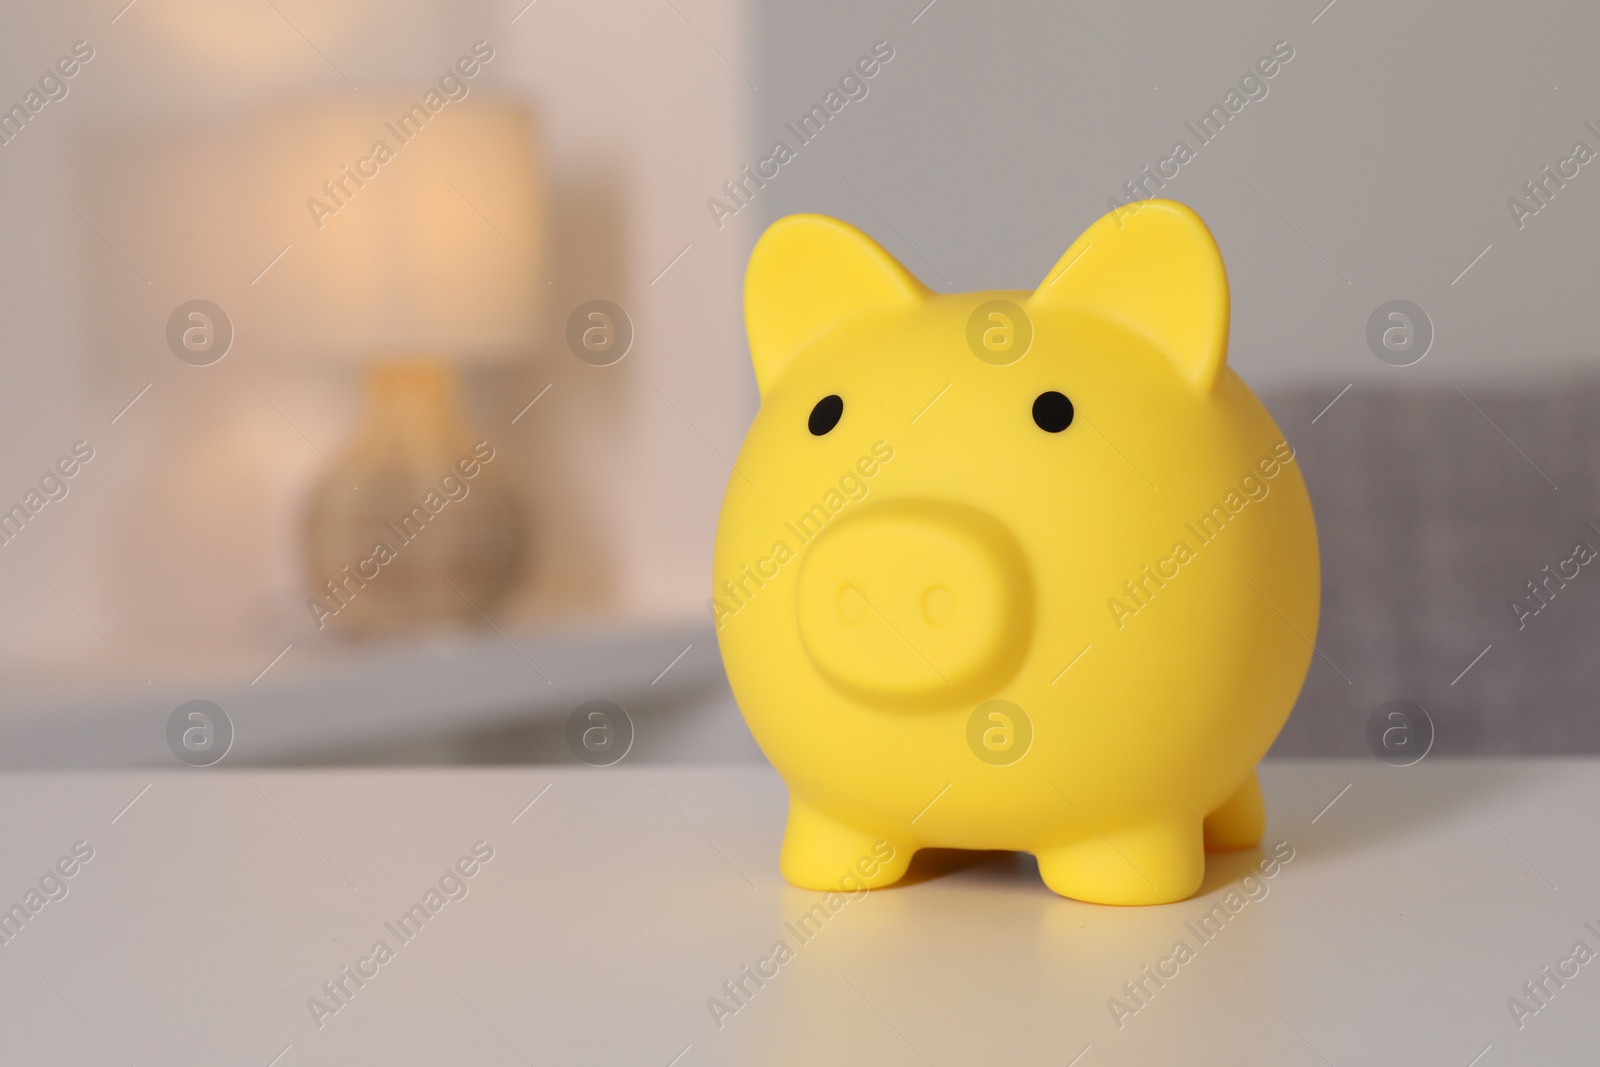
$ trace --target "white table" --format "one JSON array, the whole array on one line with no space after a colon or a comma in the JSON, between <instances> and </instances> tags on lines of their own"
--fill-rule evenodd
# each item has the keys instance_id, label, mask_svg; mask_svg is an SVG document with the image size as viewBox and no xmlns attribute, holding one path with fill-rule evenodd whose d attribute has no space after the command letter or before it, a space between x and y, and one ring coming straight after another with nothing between
<instances>
[{"instance_id":1,"label":"white table","mask_svg":"<svg viewBox=\"0 0 1600 1067\"><path fill-rule=\"evenodd\" d=\"M1600 762L1427 762L1402 770L1371 762L1275 762L1264 769L1272 841L1289 841L1295 857L1205 945L1187 927L1225 897L1258 856L1213 857L1201 897L1173 906L1128 909L1086 905L1050 895L1027 860L994 853L914 867L912 882L845 903L807 943L784 927L824 898L783 885L775 869L785 797L770 769L643 766L507 770L98 773L0 778L6 830L0 865L0 903L13 901L79 839L95 854L0 952L0 1063L21 1065L348 1064L936 1064L1392 1064L1449 1066L1595 1062L1600 1040L1600 960L1586 965L1519 1031L1506 1002L1581 939L1600 951L1600 920ZM480 839L495 853L407 944L386 929ZM782 938L795 953L719 1030L706 1003ZM1182 939L1196 952L1119 1030L1107 1002ZM381 939L394 950L339 1011L314 1024L307 1001Z\"/></svg>"}]
</instances>

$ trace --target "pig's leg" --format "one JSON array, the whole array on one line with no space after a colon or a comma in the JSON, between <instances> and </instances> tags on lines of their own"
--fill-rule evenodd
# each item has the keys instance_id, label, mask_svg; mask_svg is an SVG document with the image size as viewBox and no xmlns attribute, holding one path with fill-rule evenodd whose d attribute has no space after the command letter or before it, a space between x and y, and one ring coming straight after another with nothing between
<instances>
[{"instance_id":1,"label":"pig's leg","mask_svg":"<svg viewBox=\"0 0 1600 1067\"><path fill-rule=\"evenodd\" d=\"M1244 782L1230 798L1204 819L1204 839L1206 851L1227 851L1253 847L1259 843L1265 831L1265 810L1256 773L1252 770Z\"/></svg>"},{"instance_id":2,"label":"pig's leg","mask_svg":"<svg viewBox=\"0 0 1600 1067\"><path fill-rule=\"evenodd\" d=\"M787 824L780 856L780 868L786 880L799 887L819 891L838 891L843 880L846 891L861 885L874 889L900 880L907 868L914 850L903 842L888 841L883 835L865 832L845 825L820 812L791 792Z\"/></svg>"},{"instance_id":3,"label":"pig's leg","mask_svg":"<svg viewBox=\"0 0 1600 1067\"><path fill-rule=\"evenodd\" d=\"M1094 831L1073 841L1036 852L1042 878L1049 888L1060 895L1093 903L1132 905L1169 903L1189 898L1200 886L1206 871L1201 827L1197 819L1178 818L1123 828L1106 834Z\"/></svg>"}]
</instances>

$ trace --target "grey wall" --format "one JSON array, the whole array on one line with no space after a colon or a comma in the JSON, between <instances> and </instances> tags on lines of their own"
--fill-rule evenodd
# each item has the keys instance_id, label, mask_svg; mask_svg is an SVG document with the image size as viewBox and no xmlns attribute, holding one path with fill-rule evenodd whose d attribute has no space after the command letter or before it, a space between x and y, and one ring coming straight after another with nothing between
<instances>
[{"instance_id":1,"label":"grey wall","mask_svg":"<svg viewBox=\"0 0 1600 1067\"><path fill-rule=\"evenodd\" d=\"M1032 287L1121 185L1185 138L1197 153L1163 192L1198 209L1219 237L1234 285L1233 364L1257 388L1308 382L1447 383L1593 362L1600 307L1593 298L1600 236L1600 160L1589 164L1519 231L1505 202L1581 139L1600 152L1600 137L1583 126L1600 120L1600 77L1591 54L1600 33L1600 7L1573 0L1529 6L1498 0L1338 0L1318 17L1327 0L1233 0L1208 4L936 0L819 0L806 4L760 3L755 18L758 93L752 141L764 150L877 39L892 43L896 57L751 204L764 223L796 210L832 213L865 228L937 290ZM1377 305L1395 297L1420 303L1436 324L1437 344L1423 363L1398 371L1375 360L1364 342L1365 321ZM1295 55L1208 145L1185 130L1279 41L1288 41ZM1489 245L1491 249L1458 283L1451 282Z\"/></svg>"}]
</instances>

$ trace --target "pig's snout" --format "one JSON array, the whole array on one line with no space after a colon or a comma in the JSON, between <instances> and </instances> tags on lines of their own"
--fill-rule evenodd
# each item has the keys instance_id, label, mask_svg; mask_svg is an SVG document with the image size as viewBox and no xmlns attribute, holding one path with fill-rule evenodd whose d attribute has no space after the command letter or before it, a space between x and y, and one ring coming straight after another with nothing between
<instances>
[{"instance_id":1,"label":"pig's snout","mask_svg":"<svg viewBox=\"0 0 1600 1067\"><path fill-rule=\"evenodd\" d=\"M971 507L931 501L904 501L869 505L825 528L807 549L799 578L798 623L803 643L818 671L837 688L877 704L935 708L997 690L1011 677L1025 652L1031 626L1032 596L1025 558L1014 537L997 520Z\"/></svg>"}]
</instances>

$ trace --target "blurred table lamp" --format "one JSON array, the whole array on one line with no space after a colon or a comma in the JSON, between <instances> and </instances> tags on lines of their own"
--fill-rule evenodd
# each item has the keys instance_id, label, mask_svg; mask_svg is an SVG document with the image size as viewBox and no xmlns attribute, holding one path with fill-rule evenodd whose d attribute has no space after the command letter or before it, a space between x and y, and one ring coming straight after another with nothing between
<instances>
[{"instance_id":1,"label":"blurred table lamp","mask_svg":"<svg viewBox=\"0 0 1600 1067\"><path fill-rule=\"evenodd\" d=\"M524 108L479 92L429 108L418 99L360 93L361 103L341 102L283 110L266 119L251 154L268 166L275 205L305 203L288 234L294 255L251 294L262 356L363 368L363 403L352 441L328 457L332 467L311 494L305 533L312 613L320 626L352 632L416 630L453 620L478 621L509 593L525 554L524 520L500 435L473 428L460 402L458 366L506 363L531 354L544 281L534 267L541 247L540 194L530 120Z\"/></svg>"}]
</instances>

